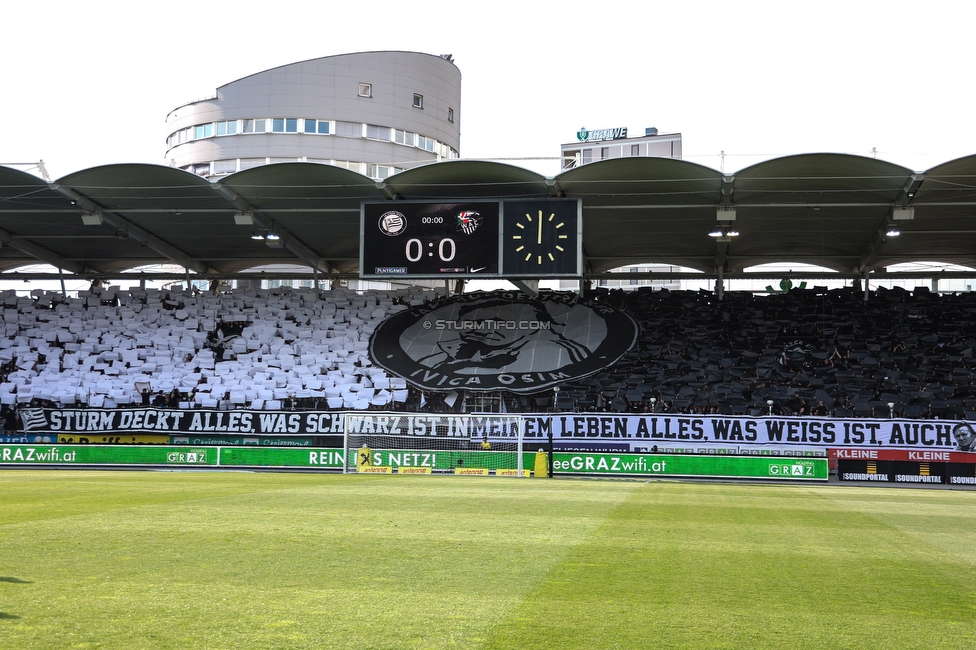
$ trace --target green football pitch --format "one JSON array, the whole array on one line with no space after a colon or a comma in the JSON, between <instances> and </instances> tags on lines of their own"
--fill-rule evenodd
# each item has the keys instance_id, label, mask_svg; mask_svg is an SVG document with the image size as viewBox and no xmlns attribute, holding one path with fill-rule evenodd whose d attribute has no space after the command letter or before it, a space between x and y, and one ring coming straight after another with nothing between
<instances>
[{"instance_id":1,"label":"green football pitch","mask_svg":"<svg viewBox=\"0 0 976 650\"><path fill-rule=\"evenodd\" d=\"M19 648L738 648L974 648L976 639L976 491L597 480L239 473L54 471L0 471L0 648Z\"/></svg>"}]
</instances>

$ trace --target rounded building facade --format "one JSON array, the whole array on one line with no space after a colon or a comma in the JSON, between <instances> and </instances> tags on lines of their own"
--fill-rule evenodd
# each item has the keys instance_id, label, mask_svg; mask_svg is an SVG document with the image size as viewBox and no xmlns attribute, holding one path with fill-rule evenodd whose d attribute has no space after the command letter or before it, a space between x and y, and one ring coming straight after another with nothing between
<instances>
[{"instance_id":1,"label":"rounded building facade","mask_svg":"<svg viewBox=\"0 0 976 650\"><path fill-rule=\"evenodd\" d=\"M185 104L168 113L167 159L171 165L207 177L224 175L266 164L291 161L314 162L341 166L379 180L405 169L459 156L461 75L449 54L440 56L413 52L388 51L337 55L295 63L260 72L219 87L215 97Z\"/></svg>"}]
</instances>

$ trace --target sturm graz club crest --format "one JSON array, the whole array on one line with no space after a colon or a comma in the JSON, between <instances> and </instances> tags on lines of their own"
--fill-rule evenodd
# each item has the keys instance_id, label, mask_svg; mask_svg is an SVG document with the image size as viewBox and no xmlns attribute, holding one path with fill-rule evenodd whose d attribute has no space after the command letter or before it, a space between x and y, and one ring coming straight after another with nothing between
<instances>
[{"instance_id":1,"label":"sturm graz club crest","mask_svg":"<svg viewBox=\"0 0 976 650\"><path fill-rule=\"evenodd\" d=\"M378 229L385 235L393 237L402 233L406 228L406 218L401 212L394 210L386 212L380 216L378 223Z\"/></svg>"},{"instance_id":2,"label":"sturm graz club crest","mask_svg":"<svg viewBox=\"0 0 976 650\"><path fill-rule=\"evenodd\" d=\"M635 344L638 327L630 316L602 303L581 300L578 295L566 293L542 293L534 299L517 292L496 291L489 293L473 293L437 301L394 314L378 326L370 339L369 354L373 363L423 389L431 391L449 391L461 388L478 391L508 390L523 393L532 393L594 373L619 360Z\"/></svg>"}]
</instances>

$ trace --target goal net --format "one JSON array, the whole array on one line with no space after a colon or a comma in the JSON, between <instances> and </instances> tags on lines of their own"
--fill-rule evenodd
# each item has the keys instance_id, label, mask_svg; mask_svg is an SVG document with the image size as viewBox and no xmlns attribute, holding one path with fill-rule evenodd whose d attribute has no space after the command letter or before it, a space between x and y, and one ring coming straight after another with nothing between
<instances>
[{"instance_id":1,"label":"goal net","mask_svg":"<svg viewBox=\"0 0 976 650\"><path fill-rule=\"evenodd\" d=\"M526 459L523 449L523 430L521 417L509 415L400 414L371 412L367 413L345 413L344 418L344 444L345 472L438 473L506 475L524 476L526 468L533 468L533 458Z\"/></svg>"}]
</instances>

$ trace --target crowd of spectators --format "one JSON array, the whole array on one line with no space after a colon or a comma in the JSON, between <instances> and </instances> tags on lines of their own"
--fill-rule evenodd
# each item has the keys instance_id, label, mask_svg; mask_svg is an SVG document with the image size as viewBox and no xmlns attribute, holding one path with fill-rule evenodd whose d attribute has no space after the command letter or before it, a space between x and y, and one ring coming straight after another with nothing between
<instances>
[{"instance_id":1,"label":"crowd of spectators","mask_svg":"<svg viewBox=\"0 0 976 650\"><path fill-rule=\"evenodd\" d=\"M6 337L0 337L0 401L3 419L20 407L104 407L150 405L171 408L367 409L430 412L501 410L512 412L553 411L843 417L976 419L974 293L935 294L927 290L877 289L866 296L855 289L806 289L768 295L727 292L721 301L711 291L597 290L595 298L630 314L639 325L638 344L618 362L596 374L535 395L422 392L372 366L365 351L370 333L385 316L434 297L422 290L374 293L240 290L224 295L96 289L77 298L63 299L49 292L27 298L1 294Z\"/></svg>"},{"instance_id":2,"label":"crowd of spectators","mask_svg":"<svg viewBox=\"0 0 976 650\"><path fill-rule=\"evenodd\" d=\"M851 289L807 289L769 295L729 292L720 301L710 292L664 291L604 291L599 298L631 314L640 325L638 345L618 363L597 375L561 388L556 405L559 410L755 415L776 414L844 417L976 419L976 389L973 385L976 339L976 293L935 294L923 287L908 291L900 288L871 291L866 301L862 292Z\"/></svg>"}]
</instances>

